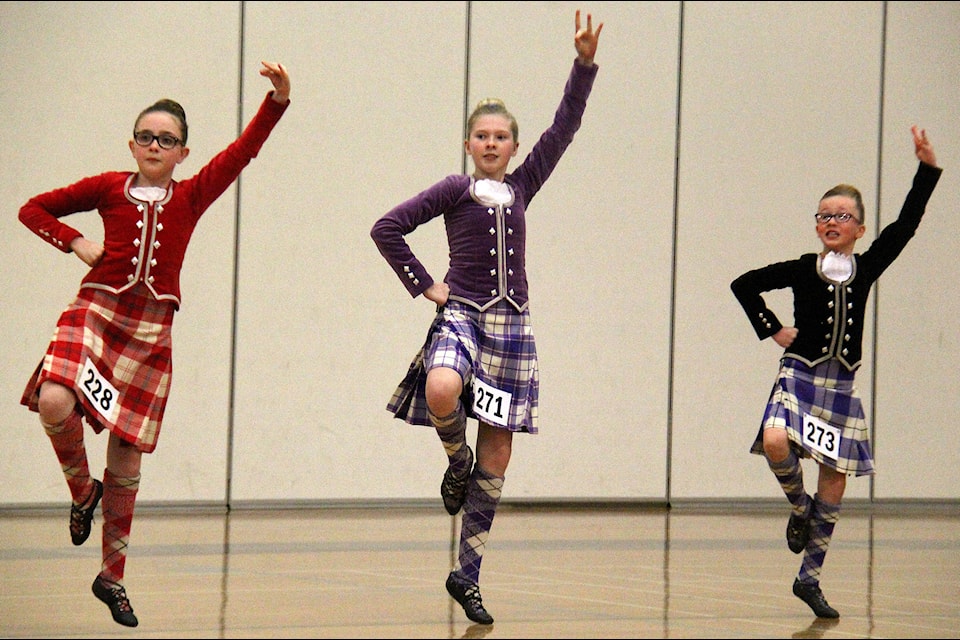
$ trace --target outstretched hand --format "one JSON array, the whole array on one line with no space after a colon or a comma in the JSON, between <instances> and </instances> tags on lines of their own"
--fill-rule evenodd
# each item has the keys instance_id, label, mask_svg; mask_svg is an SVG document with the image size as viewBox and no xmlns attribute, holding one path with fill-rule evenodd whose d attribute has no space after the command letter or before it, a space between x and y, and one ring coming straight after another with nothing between
<instances>
[{"instance_id":1,"label":"outstretched hand","mask_svg":"<svg viewBox=\"0 0 960 640\"><path fill-rule=\"evenodd\" d=\"M916 157L922 162L935 167L937 166L936 159L932 144L928 139L925 129L921 129L914 124L911 128L914 140Z\"/></svg>"},{"instance_id":2,"label":"outstretched hand","mask_svg":"<svg viewBox=\"0 0 960 640\"><path fill-rule=\"evenodd\" d=\"M284 105L289 99L290 87L290 82L288 73L285 67L280 63L267 62L262 61L263 68L260 71L260 75L269 78L274 87L273 100Z\"/></svg>"},{"instance_id":3,"label":"outstretched hand","mask_svg":"<svg viewBox=\"0 0 960 640\"><path fill-rule=\"evenodd\" d=\"M577 10L575 24L575 45L578 55L578 59L582 64L589 65L593 64L594 57L597 49L598 40L603 27L603 23L598 24L595 33L592 26L592 15L587 13L587 25L585 29L581 28L580 10Z\"/></svg>"}]
</instances>

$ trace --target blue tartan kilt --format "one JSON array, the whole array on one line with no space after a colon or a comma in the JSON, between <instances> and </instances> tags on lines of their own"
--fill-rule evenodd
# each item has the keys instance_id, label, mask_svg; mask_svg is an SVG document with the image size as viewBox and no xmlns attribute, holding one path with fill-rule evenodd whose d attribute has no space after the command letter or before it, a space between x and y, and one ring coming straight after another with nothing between
<instances>
[{"instance_id":1,"label":"blue tartan kilt","mask_svg":"<svg viewBox=\"0 0 960 640\"><path fill-rule=\"evenodd\" d=\"M510 431L534 434L538 432L538 403L539 381L537 353L528 311L518 312L504 300L483 312L459 301L450 300L436 315L430 326L424 344L412 360L406 375L398 386L386 407L397 418L414 425L432 426L428 416L425 392L426 376L430 369L442 366L458 371L464 384L462 400L467 416ZM475 378L489 386L510 393L511 403L505 413L505 424L497 424L476 415L473 385Z\"/></svg>"},{"instance_id":2,"label":"blue tartan kilt","mask_svg":"<svg viewBox=\"0 0 960 640\"><path fill-rule=\"evenodd\" d=\"M783 358L779 372L770 394L759 430L750 450L754 454L764 455L762 440L765 428L786 428L793 449L802 457L810 458L841 473L859 476L875 474L874 463L863 408L854 383L854 372L848 371L837 360L832 359L812 367L792 358ZM812 426L817 424L836 429L840 436L839 442L831 443L828 454L812 444L816 439L818 430Z\"/></svg>"}]
</instances>

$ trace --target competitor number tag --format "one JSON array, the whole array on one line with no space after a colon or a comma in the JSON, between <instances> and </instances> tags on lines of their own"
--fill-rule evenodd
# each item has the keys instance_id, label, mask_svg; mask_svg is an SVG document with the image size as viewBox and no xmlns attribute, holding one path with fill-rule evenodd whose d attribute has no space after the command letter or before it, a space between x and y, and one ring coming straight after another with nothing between
<instances>
[{"instance_id":1,"label":"competitor number tag","mask_svg":"<svg viewBox=\"0 0 960 640\"><path fill-rule=\"evenodd\" d=\"M119 403L119 394L116 388L100 373L88 356L81 372L81 390L96 410L110 422L114 422L118 411Z\"/></svg>"},{"instance_id":2,"label":"competitor number tag","mask_svg":"<svg viewBox=\"0 0 960 640\"><path fill-rule=\"evenodd\" d=\"M802 434L803 442L811 448L834 460L838 458L841 435L841 429L809 414L804 414Z\"/></svg>"},{"instance_id":3,"label":"competitor number tag","mask_svg":"<svg viewBox=\"0 0 960 640\"><path fill-rule=\"evenodd\" d=\"M483 382L474 376L472 385L474 397L473 410L477 416L495 424L506 426L512 398L512 394L494 387Z\"/></svg>"}]
</instances>

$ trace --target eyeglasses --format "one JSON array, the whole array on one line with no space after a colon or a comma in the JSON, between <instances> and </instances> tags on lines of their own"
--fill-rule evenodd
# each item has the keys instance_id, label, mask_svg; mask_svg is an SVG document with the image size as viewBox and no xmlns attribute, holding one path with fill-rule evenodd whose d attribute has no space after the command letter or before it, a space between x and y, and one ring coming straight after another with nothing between
<instances>
[{"instance_id":1,"label":"eyeglasses","mask_svg":"<svg viewBox=\"0 0 960 640\"><path fill-rule=\"evenodd\" d=\"M839 223L844 223L850 220L860 221L850 213L830 214L826 214L816 213L814 215L818 224L823 224L828 222L831 220L835 220Z\"/></svg>"},{"instance_id":2,"label":"eyeglasses","mask_svg":"<svg viewBox=\"0 0 960 640\"><path fill-rule=\"evenodd\" d=\"M147 131L138 131L134 133L134 141L141 147L149 147L155 139L162 149L168 150L172 149L179 144L181 144L181 140L174 136L169 134L165 134L155 135L151 132Z\"/></svg>"}]
</instances>

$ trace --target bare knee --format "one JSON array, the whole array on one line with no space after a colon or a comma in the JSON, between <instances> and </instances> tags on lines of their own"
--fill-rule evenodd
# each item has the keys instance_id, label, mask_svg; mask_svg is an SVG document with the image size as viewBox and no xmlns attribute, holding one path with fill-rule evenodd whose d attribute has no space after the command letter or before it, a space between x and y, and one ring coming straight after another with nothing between
<instances>
[{"instance_id":1,"label":"bare knee","mask_svg":"<svg viewBox=\"0 0 960 640\"><path fill-rule=\"evenodd\" d=\"M70 388L55 382L47 381L41 385L38 403L39 414L41 421L46 424L55 425L62 423L72 412L76 404L76 396Z\"/></svg>"},{"instance_id":2,"label":"bare knee","mask_svg":"<svg viewBox=\"0 0 960 640\"><path fill-rule=\"evenodd\" d=\"M766 457L773 462L780 462L784 460L788 457L790 450L790 443L786 429L778 428L766 428L763 432L763 447Z\"/></svg>"},{"instance_id":3,"label":"bare knee","mask_svg":"<svg viewBox=\"0 0 960 640\"><path fill-rule=\"evenodd\" d=\"M453 369L445 367L437 367L428 372L425 388L426 398L428 407L435 416L447 416L456 410L458 401L463 389L463 383L459 373Z\"/></svg>"}]
</instances>

